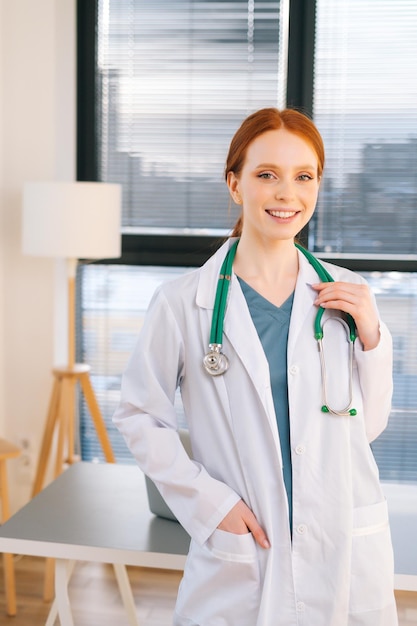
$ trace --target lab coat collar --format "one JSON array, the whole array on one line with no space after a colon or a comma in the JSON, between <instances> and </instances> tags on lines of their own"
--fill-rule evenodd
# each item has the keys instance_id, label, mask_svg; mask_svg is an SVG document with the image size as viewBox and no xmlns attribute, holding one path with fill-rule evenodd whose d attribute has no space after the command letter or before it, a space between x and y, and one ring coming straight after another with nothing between
<instances>
[{"instance_id":1,"label":"lab coat collar","mask_svg":"<svg viewBox=\"0 0 417 626\"><path fill-rule=\"evenodd\" d=\"M269 371L268 364L243 294L235 274L233 274L224 323L224 332L250 375L260 395L264 397L265 384L269 379ZM312 284L319 282L319 278L313 268L302 253L298 250L299 264L299 271L297 279L289 331L288 348L288 360L292 357L298 336L309 314L315 309L314 304L316 293L312 288ZM209 310L213 310L215 296L220 268L227 252L235 240L234 238L226 241L201 269L196 301L198 306ZM313 324L310 332L314 332Z\"/></svg>"},{"instance_id":2,"label":"lab coat collar","mask_svg":"<svg viewBox=\"0 0 417 626\"><path fill-rule=\"evenodd\" d=\"M196 302L199 307L207 309L213 309L219 274L222 263L230 247L236 239L229 238L206 263L205 263L201 269L196 298Z\"/></svg>"},{"instance_id":3,"label":"lab coat collar","mask_svg":"<svg viewBox=\"0 0 417 626\"><path fill-rule=\"evenodd\" d=\"M295 350L296 344L300 331L306 323L310 323L307 316L312 316L311 329L312 337L314 334L314 320L316 309L314 302L317 296L317 292L311 286L321 281L312 266L308 261L302 252L298 251L299 269L296 285L289 331L287 353L288 362L291 362Z\"/></svg>"},{"instance_id":4,"label":"lab coat collar","mask_svg":"<svg viewBox=\"0 0 417 626\"><path fill-rule=\"evenodd\" d=\"M228 300L224 322L224 335L229 341L236 355L230 354L230 346L224 350L230 362L230 367L233 367L233 359L239 358L247 371L267 411L270 404L266 398L267 391L270 387L270 380L268 363L255 327L252 321L245 297L241 289L236 276L233 272L228 296ZM236 239L229 239L209 260L201 269L199 285L197 291L197 305L208 310L212 311L214 307L214 302L220 268L228 250ZM208 343L209 337L202 339Z\"/></svg>"}]
</instances>

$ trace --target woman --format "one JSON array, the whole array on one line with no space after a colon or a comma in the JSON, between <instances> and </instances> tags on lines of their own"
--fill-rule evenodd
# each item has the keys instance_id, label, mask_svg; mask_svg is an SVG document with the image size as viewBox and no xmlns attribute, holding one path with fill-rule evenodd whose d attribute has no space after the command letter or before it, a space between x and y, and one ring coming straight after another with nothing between
<instances>
[{"instance_id":1,"label":"woman","mask_svg":"<svg viewBox=\"0 0 417 626\"><path fill-rule=\"evenodd\" d=\"M379 484L377 467L368 444L385 429L390 409L392 386L392 351L389 332L379 319L373 296L361 276L329 264L323 264L335 281L323 280L293 240L314 214L324 162L323 142L313 122L295 110L262 109L246 119L232 140L226 166L226 181L232 198L243 210L233 235L203 267L161 287L153 298L142 332L123 379L121 405L113 418L142 470L154 480L168 504L192 539L175 611L175 626L395 626L397 621L393 589L393 565L386 503ZM227 293L223 331L206 358L218 279L225 257L231 248L233 268L221 284ZM180 385L194 459L190 460L179 440L173 395ZM322 398L323 378L314 327L317 310L323 311L327 396ZM358 338L351 344L339 312L354 318ZM353 344L352 403L349 396L349 346ZM229 359L229 368L221 375L223 352Z\"/></svg>"}]
</instances>

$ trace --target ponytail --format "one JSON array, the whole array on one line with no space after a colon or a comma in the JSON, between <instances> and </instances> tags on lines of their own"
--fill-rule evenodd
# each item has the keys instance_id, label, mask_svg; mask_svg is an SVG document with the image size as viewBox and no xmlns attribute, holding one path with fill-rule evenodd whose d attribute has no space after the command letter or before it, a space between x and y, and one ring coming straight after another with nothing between
<instances>
[{"instance_id":1,"label":"ponytail","mask_svg":"<svg viewBox=\"0 0 417 626\"><path fill-rule=\"evenodd\" d=\"M234 226L233 230L230 236L231 237L235 238L236 237L241 237L242 233L243 222L243 218L242 214L241 214L238 219Z\"/></svg>"}]
</instances>

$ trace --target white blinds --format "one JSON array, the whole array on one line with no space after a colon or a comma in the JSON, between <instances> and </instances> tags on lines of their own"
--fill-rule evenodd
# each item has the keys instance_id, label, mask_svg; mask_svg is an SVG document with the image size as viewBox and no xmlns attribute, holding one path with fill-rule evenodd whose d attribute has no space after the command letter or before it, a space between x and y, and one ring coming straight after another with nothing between
<instances>
[{"instance_id":1,"label":"white blinds","mask_svg":"<svg viewBox=\"0 0 417 626\"><path fill-rule=\"evenodd\" d=\"M319 205L310 233L310 246L319 251L361 255L417 254L417 3L412 0L317 0L314 90L314 118L325 140L327 161ZM389 326L394 342L394 402L388 428L372 446L383 479L398 481L417 481L417 314L417 287L416 274L385 272L366 275L377 294L382 317Z\"/></svg>"},{"instance_id":2,"label":"white blinds","mask_svg":"<svg viewBox=\"0 0 417 626\"><path fill-rule=\"evenodd\" d=\"M386 254L390 253L417 254L417 2L411 0L317 0L314 90L314 118L325 139L327 162L320 204L311 234L314 249L333 252Z\"/></svg>"},{"instance_id":3,"label":"white blinds","mask_svg":"<svg viewBox=\"0 0 417 626\"><path fill-rule=\"evenodd\" d=\"M87 264L79 267L78 282L81 296L80 325L82 329L80 346L82 362L87 362L92 368L91 379L117 461L125 463L133 463L134 459L128 450L121 436L112 423L112 417L120 401L121 376L126 367L128 359L133 349L152 295L160 284L183 274L188 269L171 267L149 267L114 265L101 265ZM80 426L82 460L103 460L103 454L91 419L83 397L82 400ZM177 396L177 412L181 421L182 406Z\"/></svg>"},{"instance_id":4,"label":"white blinds","mask_svg":"<svg viewBox=\"0 0 417 626\"><path fill-rule=\"evenodd\" d=\"M182 274L187 268L149 267L110 265L86 265L81 270L83 345L82 359L92 366L92 380L99 404L103 412L114 452L119 462L132 463L133 459L119 433L110 421L120 399L121 377L133 348L151 297L159 284ZM417 373L416 369L417 337L415 326L417 319L417 274L391 273L366 273L366 277L376 294L381 315L388 325L393 335L394 343L394 375L395 389L392 410L388 428L372 445L382 479L397 482L417 482ZM103 457L92 423L84 406L81 423L82 458L86 460L99 459ZM180 422L183 418L180 400L177 395L177 411Z\"/></svg>"},{"instance_id":5,"label":"white blinds","mask_svg":"<svg viewBox=\"0 0 417 626\"><path fill-rule=\"evenodd\" d=\"M393 338L394 356L393 378L394 382L394 391L392 409L387 429L382 434L371 446L377 461L382 479L397 482L417 482L417 343L417 274L396 272L372 272L364 274L376 296L381 317L389 328Z\"/></svg>"},{"instance_id":6,"label":"white blinds","mask_svg":"<svg viewBox=\"0 0 417 626\"><path fill-rule=\"evenodd\" d=\"M234 222L222 177L228 142L240 122L249 112L263 106L281 106L285 103L286 46L289 1L179 1L99 0L97 102L100 174L102 180L122 183L124 191L124 229L172 228L192 233L194 229L228 229ZM355 255L417 254L417 2L412 0L317 0L314 90L314 118L325 139L327 162L318 211L309 232L312 250ZM84 359L93 366L93 380L119 460L132 460L110 420L119 398L120 377L138 331L140 321L156 282L182 269L111 266L89 266L82 269L83 331L81 341ZM395 353L395 396L389 428L373 445L382 479L417 482L417 274L408 273L376 272L366 274L376 293L382 316L393 334ZM101 454L85 410L82 417L83 458L90 459Z\"/></svg>"},{"instance_id":7,"label":"white blinds","mask_svg":"<svg viewBox=\"0 0 417 626\"><path fill-rule=\"evenodd\" d=\"M100 104L98 129L101 180L123 183L123 224L126 228L230 229L237 217L228 210L229 198L222 178L225 159L230 139L244 117L253 110L266 106L281 106L285 102L286 62L287 2L280 0L249 1L157 0L151 3L137 0L99 0L97 100Z\"/></svg>"}]
</instances>

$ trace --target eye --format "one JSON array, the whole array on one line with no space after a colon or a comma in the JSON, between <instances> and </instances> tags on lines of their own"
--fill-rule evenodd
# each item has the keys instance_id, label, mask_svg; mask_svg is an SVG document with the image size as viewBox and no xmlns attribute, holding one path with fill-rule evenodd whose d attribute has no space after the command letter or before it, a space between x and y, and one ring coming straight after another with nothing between
<instances>
[{"instance_id":1,"label":"eye","mask_svg":"<svg viewBox=\"0 0 417 626\"><path fill-rule=\"evenodd\" d=\"M313 176L309 174L302 174L298 176L298 180L305 181L313 180Z\"/></svg>"},{"instance_id":2,"label":"eye","mask_svg":"<svg viewBox=\"0 0 417 626\"><path fill-rule=\"evenodd\" d=\"M275 177L274 176L271 172L262 172L258 174L258 178L266 180L271 180Z\"/></svg>"}]
</instances>

